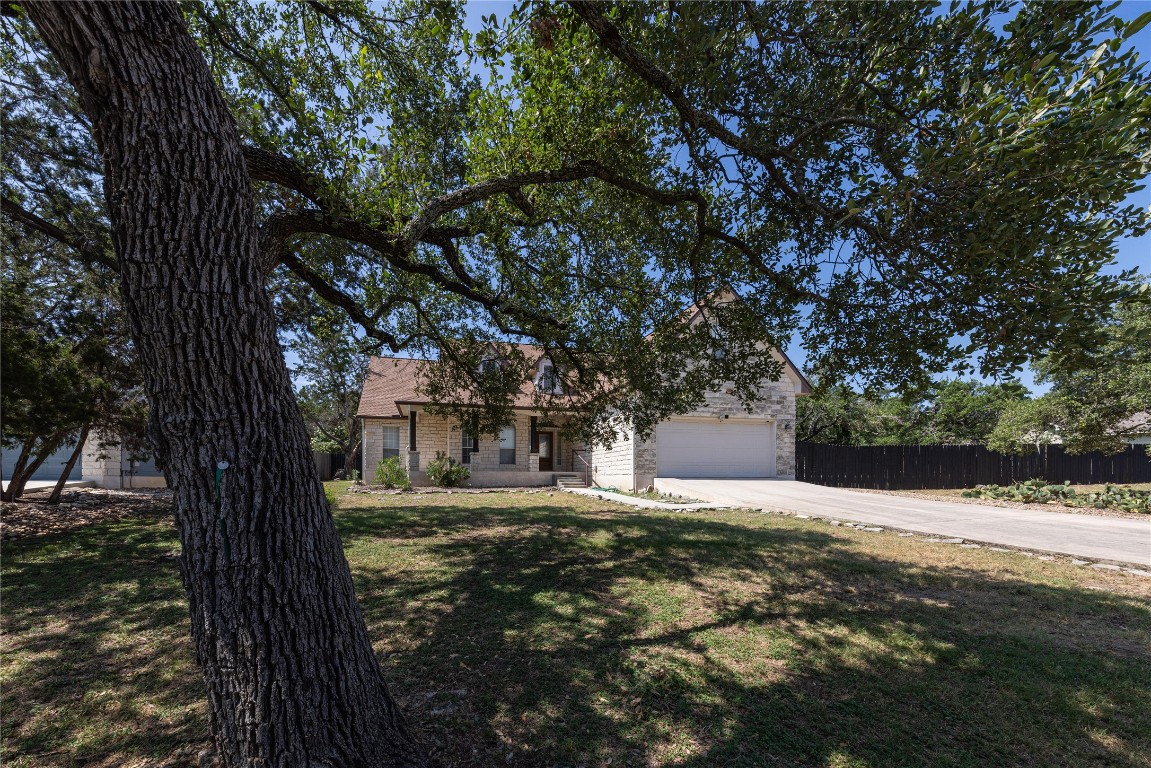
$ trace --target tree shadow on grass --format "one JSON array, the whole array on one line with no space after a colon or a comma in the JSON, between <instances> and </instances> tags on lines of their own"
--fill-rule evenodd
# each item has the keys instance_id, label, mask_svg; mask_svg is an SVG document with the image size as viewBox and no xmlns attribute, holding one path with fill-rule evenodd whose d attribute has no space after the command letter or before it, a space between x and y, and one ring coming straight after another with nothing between
<instances>
[{"instance_id":1,"label":"tree shadow on grass","mask_svg":"<svg viewBox=\"0 0 1151 768\"><path fill-rule=\"evenodd\" d=\"M4 764L13 766L122 764L139 757L161 758L184 748L193 753L209 741L202 679L195 667L189 637L187 607L175 553L179 545L174 529L162 519L97 524L64 534L9 542L4 544Z\"/></svg>"},{"instance_id":2,"label":"tree shadow on grass","mask_svg":"<svg viewBox=\"0 0 1151 768\"><path fill-rule=\"evenodd\" d=\"M794 525L755 526L713 517L615 511L579 512L543 504L497 506L476 510L447 505L341 512L339 526L353 558L362 603L388 672L413 720L448 765L933 765L1144 765L1151 750L1151 654L1145 644L1151 630L1151 613L1144 601L1098 591L994 577L975 569L927 567L869 555L849 539ZM374 545L409 557L412 563L374 565Z\"/></svg>"},{"instance_id":3,"label":"tree shadow on grass","mask_svg":"<svg viewBox=\"0 0 1151 768\"><path fill-rule=\"evenodd\" d=\"M363 605L390 681L425 739L449 765L766 765L1144 765L1150 752L1151 618L1145 601L1072 586L993 577L977 569L926 566L880 556L851 540L803 525L724 514L653 514L533 497L492 496L485 500L345 511L337 516ZM126 764L208 741L202 682L192 660L173 529L160 521L132 521L97 526L60 536L4 544L5 765Z\"/></svg>"}]
</instances>

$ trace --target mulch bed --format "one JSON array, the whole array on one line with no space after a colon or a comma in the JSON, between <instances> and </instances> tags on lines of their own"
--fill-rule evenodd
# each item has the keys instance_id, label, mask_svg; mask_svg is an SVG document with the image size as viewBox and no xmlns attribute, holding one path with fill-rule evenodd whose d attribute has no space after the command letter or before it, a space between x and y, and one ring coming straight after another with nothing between
<instances>
[{"instance_id":1,"label":"mulch bed","mask_svg":"<svg viewBox=\"0 0 1151 768\"><path fill-rule=\"evenodd\" d=\"M96 523L116 520L171 516L173 495L171 489L148 489L118 490L95 488L73 488L63 492L60 504L50 505L46 503L50 490L29 491L19 501L0 503L0 540L6 541L65 532ZM387 495L396 494L420 495L427 494L474 494L515 492L553 494L559 490L551 486L524 488L420 488L409 491L388 490L380 486L353 486L349 492Z\"/></svg>"},{"instance_id":2,"label":"mulch bed","mask_svg":"<svg viewBox=\"0 0 1151 768\"><path fill-rule=\"evenodd\" d=\"M118 520L172 515L172 493L169 489L133 490L115 490L95 488L74 488L63 492L60 504L52 505L45 503L50 491L26 493L19 501L0 503L0 540L9 540L60 533L96 523Z\"/></svg>"}]
</instances>

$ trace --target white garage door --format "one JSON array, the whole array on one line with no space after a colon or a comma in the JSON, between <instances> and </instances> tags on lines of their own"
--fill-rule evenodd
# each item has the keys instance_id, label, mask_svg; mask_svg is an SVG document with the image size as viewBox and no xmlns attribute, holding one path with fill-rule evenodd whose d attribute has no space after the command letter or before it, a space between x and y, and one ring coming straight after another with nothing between
<instances>
[{"instance_id":1,"label":"white garage door","mask_svg":"<svg viewBox=\"0 0 1151 768\"><path fill-rule=\"evenodd\" d=\"M732 419L721 421L668 421L657 426L657 474L662 477L775 477L775 425L771 423L745 423Z\"/></svg>"}]
</instances>

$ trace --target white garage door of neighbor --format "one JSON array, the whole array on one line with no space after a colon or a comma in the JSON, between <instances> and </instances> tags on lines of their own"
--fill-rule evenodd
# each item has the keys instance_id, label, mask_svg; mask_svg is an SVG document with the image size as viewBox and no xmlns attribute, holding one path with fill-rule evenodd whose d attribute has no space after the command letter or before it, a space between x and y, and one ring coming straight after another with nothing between
<instances>
[{"instance_id":1,"label":"white garage door of neighbor","mask_svg":"<svg viewBox=\"0 0 1151 768\"><path fill-rule=\"evenodd\" d=\"M664 477L774 477L776 473L775 460L776 440L774 423L744 423L734 420L705 422L669 421L657 426L657 475Z\"/></svg>"}]
</instances>

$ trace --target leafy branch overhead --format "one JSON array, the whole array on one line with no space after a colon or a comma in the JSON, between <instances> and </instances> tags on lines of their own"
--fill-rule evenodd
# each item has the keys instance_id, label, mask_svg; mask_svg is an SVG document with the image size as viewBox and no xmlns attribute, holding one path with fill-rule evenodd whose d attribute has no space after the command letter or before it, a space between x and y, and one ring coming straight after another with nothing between
<instances>
[{"instance_id":1,"label":"leafy branch overhead","mask_svg":"<svg viewBox=\"0 0 1151 768\"><path fill-rule=\"evenodd\" d=\"M999 375L1054 349L1097 347L1110 307L1140 300L1122 277L1103 275L1119 237L1148 231L1148 214L1124 203L1151 169L1151 96L1147 71L1126 42L1150 17L1123 23L1101 4L972 4L937 13L930 4L528 3L470 33L457 4L403 0L395 3L193 4L186 17L247 143L245 158L261 211L261 257L272 284L302 283L382 347L442 358L431 388L449 402L476 388L485 391L494 425L519 382L482 382L475 361L491 340L538 342L571 380L566 395L591 413L622 408L642 428L693 402L718 379L733 380L748 397L776 365L762 343L784 346L798 332L813 365L835 378L860 376L877 385L907 389L947 370ZM13 162L28 169L5 191L4 210L14 220L85 250L31 162ZM49 108L53 71L33 33L19 19L11 20L25 48L11 55L20 75L5 91ZM684 331L680 313L697 303L714 315L712 326ZM709 305L709 297L728 288L743 297L740 310ZM76 144L84 124L78 119L52 145ZM92 179L90 146L72 154ZM718 344L733 353L725 361L706 354ZM41 158L55 149L30 146L23 153ZM38 111L17 106L16 119Z\"/></svg>"},{"instance_id":2,"label":"leafy branch overhead","mask_svg":"<svg viewBox=\"0 0 1151 768\"><path fill-rule=\"evenodd\" d=\"M899 386L922 381L924 373L966 367L974 353L985 373L1009 370L1037 350L1092 340L1101 314L1128 295L1122 282L1099 276L1118 234L1144 232L1147 215L1122 203L1147 171L1148 78L1123 42L1140 24L1122 25L1100 7L1074 6L1055 16L1027 6L999 33L992 18L1007 7L978 6L935 17L926 6L677 5L525 4L507 19L490 18L479 36L467 34L450 10L437 5L422 37L410 26L384 28L344 5L337 13L360 33L340 44L358 55L331 61L348 94L331 98L332 83L291 68L291 40L249 34L245 59L258 61L274 50L282 66L246 71L251 87L236 96L288 128L263 139L311 168L342 168L323 182L338 191L341 208L388 212L383 240L409 256L385 262L408 275L426 273L405 283L415 302L390 339L438 350L459 339L523 336L556 348L568 369L612 369L617 387L603 399L633 393L666 406L692 395L670 391L648 356L629 353L657 328L669 339L659 353L680 371L709 339L679 343L672 328L682 308L724 284L736 287L763 321L747 333L779 342L798 329L823 368ZM461 355L449 393L477 386ZM336 124L353 137L351 153L329 142ZM422 66L416 73L395 56L399 45ZM615 344L595 315L626 331ZM444 237L437 242L413 237L439 225ZM469 72L458 65L456 44L471 55ZM258 20L227 17L232 24L254 31ZM325 222L305 225L332 235L340 229ZM350 226L341 235L363 243ZM434 162L415 168L415 155Z\"/></svg>"}]
</instances>

